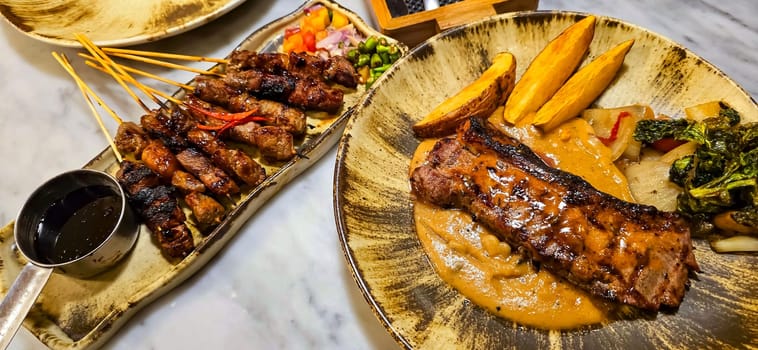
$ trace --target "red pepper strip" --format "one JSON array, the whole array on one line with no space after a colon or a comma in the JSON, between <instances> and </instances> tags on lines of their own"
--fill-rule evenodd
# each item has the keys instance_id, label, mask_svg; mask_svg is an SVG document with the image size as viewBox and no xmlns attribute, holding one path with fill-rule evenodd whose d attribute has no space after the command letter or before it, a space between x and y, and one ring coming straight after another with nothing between
<instances>
[{"instance_id":1,"label":"red pepper strip","mask_svg":"<svg viewBox=\"0 0 758 350\"><path fill-rule=\"evenodd\" d=\"M257 112L257 108L252 110L238 113L218 112L209 111L193 105L191 104L186 104L186 106L193 110L197 112L216 119L227 121L233 121L246 118Z\"/></svg>"},{"instance_id":2,"label":"red pepper strip","mask_svg":"<svg viewBox=\"0 0 758 350\"><path fill-rule=\"evenodd\" d=\"M264 121L268 120L265 117L256 115L252 115L245 118L233 121L227 123L221 128L217 131L217 136L222 134L223 133L227 130L232 128L238 125L241 125L249 122L258 121Z\"/></svg>"},{"instance_id":3,"label":"red pepper strip","mask_svg":"<svg viewBox=\"0 0 758 350\"><path fill-rule=\"evenodd\" d=\"M625 111L621 111L611 130L610 136L606 138L598 136L598 138L603 144L607 146L616 140L618 136L618 132L622 118L629 117L631 114Z\"/></svg>"}]
</instances>

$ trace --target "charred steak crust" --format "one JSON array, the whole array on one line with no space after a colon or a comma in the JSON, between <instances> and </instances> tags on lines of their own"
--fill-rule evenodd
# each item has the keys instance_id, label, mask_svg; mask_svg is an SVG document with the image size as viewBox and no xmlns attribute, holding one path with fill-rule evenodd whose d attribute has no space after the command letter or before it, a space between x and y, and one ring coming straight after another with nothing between
<instances>
[{"instance_id":1,"label":"charred steak crust","mask_svg":"<svg viewBox=\"0 0 758 350\"><path fill-rule=\"evenodd\" d=\"M690 271L699 271L693 252L688 223L679 214L659 211L654 207L624 201L597 190L582 178L549 166L527 146L486 126L483 121L472 119L459 129L457 137L439 140L424 163L412 171L411 180L412 191L421 199L440 206L464 209L510 244L520 247L543 267L595 295L648 310L658 310L662 305L676 307L682 302Z\"/></svg>"}]
</instances>

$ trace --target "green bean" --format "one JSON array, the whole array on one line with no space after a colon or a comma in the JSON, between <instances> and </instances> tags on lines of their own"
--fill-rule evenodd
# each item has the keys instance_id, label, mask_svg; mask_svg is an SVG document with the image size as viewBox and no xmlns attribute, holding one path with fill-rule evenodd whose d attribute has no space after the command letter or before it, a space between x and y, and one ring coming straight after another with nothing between
<instances>
[{"instance_id":1,"label":"green bean","mask_svg":"<svg viewBox=\"0 0 758 350\"><path fill-rule=\"evenodd\" d=\"M382 53L388 53L389 51L389 47L384 45L379 44L379 45L376 46L376 52L381 54Z\"/></svg>"},{"instance_id":2,"label":"green bean","mask_svg":"<svg viewBox=\"0 0 758 350\"><path fill-rule=\"evenodd\" d=\"M369 64L371 59L371 56L368 54L360 54L358 58L357 65L359 67L365 66Z\"/></svg>"},{"instance_id":3,"label":"green bean","mask_svg":"<svg viewBox=\"0 0 758 350\"><path fill-rule=\"evenodd\" d=\"M372 68L380 66L383 64L381 57L377 54L375 53L371 56L370 65Z\"/></svg>"},{"instance_id":4,"label":"green bean","mask_svg":"<svg viewBox=\"0 0 758 350\"><path fill-rule=\"evenodd\" d=\"M376 36L369 36L365 41L365 49L368 51L365 53L373 53L375 50L377 46L378 42L378 40Z\"/></svg>"},{"instance_id":5,"label":"green bean","mask_svg":"<svg viewBox=\"0 0 758 350\"><path fill-rule=\"evenodd\" d=\"M351 62L355 64L359 61L358 60L360 54L358 50L356 49L352 49L348 51L347 55L347 59Z\"/></svg>"},{"instance_id":6,"label":"green bean","mask_svg":"<svg viewBox=\"0 0 758 350\"><path fill-rule=\"evenodd\" d=\"M391 67L392 64L390 63L386 63L388 64L383 64L383 65L372 69L371 72L380 74L384 72Z\"/></svg>"},{"instance_id":7,"label":"green bean","mask_svg":"<svg viewBox=\"0 0 758 350\"><path fill-rule=\"evenodd\" d=\"M385 52L386 53L378 53L382 61L382 64L386 64L391 63L389 58L389 54Z\"/></svg>"}]
</instances>

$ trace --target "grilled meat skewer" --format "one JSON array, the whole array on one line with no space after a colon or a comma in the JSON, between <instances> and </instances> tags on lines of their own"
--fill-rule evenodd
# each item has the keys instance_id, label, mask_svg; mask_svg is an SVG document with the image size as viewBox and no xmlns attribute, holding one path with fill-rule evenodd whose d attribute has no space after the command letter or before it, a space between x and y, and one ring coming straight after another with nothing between
<instances>
[{"instance_id":1,"label":"grilled meat skewer","mask_svg":"<svg viewBox=\"0 0 758 350\"><path fill-rule=\"evenodd\" d=\"M209 154L214 163L221 165L223 169L240 179L247 184L253 186L260 184L266 177L265 170L262 166L243 152L237 149L230 148L222 141L218 139L211 133L205 130L195 129L187 133L188 140L207 154Z\"/></svg>"},{"instance_id":2,"label":"grilled meat skewer","mask_svg":"<svg viewBox=\"0 0 758 350\"><path fill-rule=\"evenodd\" d=\"M320 80L312 77L298 77L287 75L275 75L255 69L227 73L223 80L232 89L250 92L264 99L268 99L286 103L303 109L324 111L331 113L337 112L342 105L344 94L341 90L330 87Z\"/></svg>"},{"instance_id":3,"label":"grilled meat skewer","mask_svg":"<svg viewBox=\"0 0 758 350\"><path fill-rule=\"evenodd\" d=\"M271 160L280 161L288 160L292 158L297 154L294 145L294 138L291 132L292 128L301 128L305 129L305 115L301 114L298 116L291 115L284 118L289 121L295 121L290 127L275 125L261 125L256 122L250 122L234 126L228 130L227 134L230 139L250 145L256 146L263 157ZM193 98L188 102L205 110L217 112L226 111L218 107L215 107L207 102ZM191 108L189 112L199 120L202 120L205 124L214 126L223 125L223 121L208 117L200 113L194 113ZM270 104L279 104L276 102L271 101L257 100L263 102L270 102ZM257 109L258 107L253 106L249 109ZM289 111L297 110L293 108Z\"/></svg>"},{"instance_id":4,"label":"grilled meat skewer","mask_svg":"<svg viewBox=\"0 0 758 350\"><path fill-rule=\"evenodd\" d=\"M134 156L137 159L141 159L145 166L159 176L162 183L167 183L170 181L172 185L187 194L194 192L205 192L205 186L197 179L190 174L180 170L180 164L172 152L160 141L155 139L147 141L146 136L136 124L132 123L123 127L119 126L119 130L125 129L130 132L118 132L116 140L116 144L127 145L131 146L137 142L133 141L129 142L129 138L135 138L146 139L147 145L143 149L141 155ZM217 208L224 208L217 202L210 197L201 201L187 200L185 194L185 201L199 222L204 225L209 225L220 221L223 217L224 211ZM214 213L219 216L207 220L208 213Z\"/></svg>"},{"instance_id":5,"label":"grilled meat skewer","mask_svg":"<svg viewBox=\"0 0 758 350\"><path fill-rule=\"evenodd\" d=\"M357 73L351 62L342 56L333 56L325 59L304 53L297 53L293 52L289 54L277 53L258 53L246 50L240 50L232 53L230 57L229 71L238 71L252 69L258 69L268 73L279 75L288 74L300 77L309 76L322 78L350 88L355 88L358 83Z\"/></svg>"},{"instance_id":6,"label":"grilled meat skewer","mask_svg":"<svg viewBox=\"0 0 758 350\"><path fill-rule=\"evenodd\" d=\"M229 196L240 192L240 190L237 184L221 169L212 164L211 160L206 157L198 150L192 148L188 148L175 155L177 159L184 169L198 178L205 186L209 191L219 196Z\"/></svg>"},{"instance_id":7,"label":"grilled meat skewer","mask_svg":"<svg viewBox=\"0 0 758 350\"><path fill-rule=\"evenodd\" d=\"M171 257L181 258L187 256L194 248L192 236L184 224L185 217L174 196L172 187L161 185L159 175L142 164L124 161L116 176L119 182L126 191L130 204L144 221L155 237L162 252Z\"/></svg>"}]
</instances>

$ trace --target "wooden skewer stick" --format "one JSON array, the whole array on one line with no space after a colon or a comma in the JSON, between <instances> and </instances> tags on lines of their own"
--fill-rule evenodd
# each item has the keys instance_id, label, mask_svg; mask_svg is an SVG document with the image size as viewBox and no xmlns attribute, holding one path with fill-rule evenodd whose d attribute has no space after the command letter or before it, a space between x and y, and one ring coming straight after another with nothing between
<instances>
[{"instance_id":1,"label":"wooden skewer stick","mask_svg":"<svg viewBox=\"0 0 758 350\"><path fill-rule=\"evenodd\" d=\"M119 64L120 67L126 71L135 74L160 81L189 91L194 91L194 87L190 85L185 84L169 79L147 72L123 65ZM107 70L96 62L94 61L94 57L83 53L79 53L79 57L80 56L86 59L85 64L93 68L101 71L107 73Z\"/></svg>"},{"instance_id":2,"label":"wooden skewer stick","mask_svg":"<svg viewBox=\"0 0 758 350\"><path fill-rule=\"evenodd\" d=\"M119 70L119 66L115 66L114 62L84 35L80 33L73 34L82 45L108 72L146 112L150 113L150 109L144 103L115 72L114 69ZM114 64L112 67L110 62ZM123 73L122 69L119 73ZM128 76L130 75L126 74L124 75Z\"/></svg>"},{"instance_id":3,"label":"wooden skewer stick","mask_svg":"<svg viewBox=\"0 0 758 350\"><path fill-rule=\"evenodd\" d=\"M161 91L147 85L145 85L136 81L130 81L131 84L136 86L144 91L148 91L152 94L157 95L178 105L184 104L181 100L175 98ZM91 61L85 61L86 64L91 67L105 73L109 73L103 67Z\"/></svg>"},{"instance_id":4,"label":"wooden skewer stick","mask_svg":"<svg viewBox=\"0 0 758 350\"><path fill-rule=\"evenodd\" d=\"M71 76L75 81L87 103L93 115L96 119L99 126L103 132L118 162L121 163L123 158L118 150L112 137L105 126L100 115L94 105L90 97L93 96L101 107L105 108L114 119L120 124L122 123L122 119L120 118L96 95L76 73L65 55L52 52L53 56L58 62Z\"/></svg>"},{"instance_id":5,"label":"wooden skewer stick","mask_svg":"<svg viewBox=\"0 0 758 350\"><path fill-rule=\"evenodd\" d=\"M175 69L183 70L199 74L206 75L213 75L221 77L225 75L222 73L194 68L172 63L149 58L147 58L135 55L118 53L111 53L112 56L141 62L160 66L168 68Z\"/></svg>"},{"instance_id":6,"label":"wooden skewer stick","mask_svg":"<svg viewBox=\"0 0 758 350\"><path fill-rule=\"evenodd\" d=\"M134 50L130 49L112 48L103 48L104 52L112 54L128 54L141 56L146 57L153 57L175 59L191 61L208 62L212 62L228 64L229 60L226 59L187 55L157 52L149 51Z\"/></svg>"}]
</instances>

